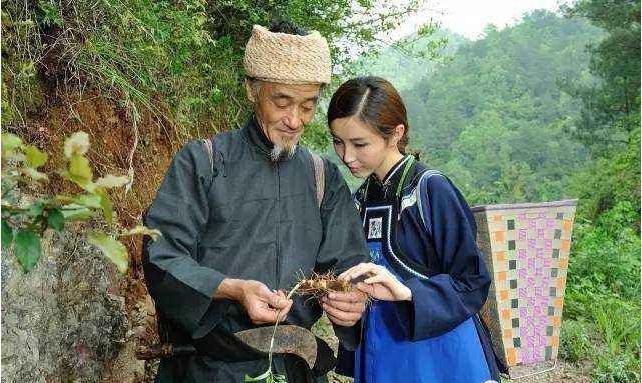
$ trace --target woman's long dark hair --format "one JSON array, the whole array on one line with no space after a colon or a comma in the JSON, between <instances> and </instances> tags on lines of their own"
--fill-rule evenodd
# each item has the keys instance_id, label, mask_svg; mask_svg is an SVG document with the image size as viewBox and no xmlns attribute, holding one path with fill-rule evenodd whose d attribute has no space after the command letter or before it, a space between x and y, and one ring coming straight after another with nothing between
<instances>
[{"instance_id":1,"label":"woman's long dark hair","mask_svg":"<svg viewBox=\"0 0 642 383\"><path fill-rule=\"evenodd\" d=\"M380 77L369 76L351 79L342 84L333 95L329 105L327 118L329 127L333 120L347 117L356 116L363 122L372 128L386 140L393 135L397 126L401 124L405 127L404 133L397 145L400 152L405 155L408 142L408 134L409 128L406 108L400 95L391 83Z\"/></svg>"}]
</instances>

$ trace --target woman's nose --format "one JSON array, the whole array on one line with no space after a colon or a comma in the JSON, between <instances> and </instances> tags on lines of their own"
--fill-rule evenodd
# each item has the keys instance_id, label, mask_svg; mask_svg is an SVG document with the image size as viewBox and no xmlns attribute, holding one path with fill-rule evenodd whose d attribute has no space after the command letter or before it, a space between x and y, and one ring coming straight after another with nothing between
<instances>
[{"instance_id":1,"label":"woman's nose","mask_svg":"<svg viewBox=\"0 0 642 383\"><path fill-rule=\"evenodd\" d=\"M343 162L347 164L352 162L356 159L354 155L354 151L348 146L350 145L344 145L343 154Z\"/></svg>"}]
</instances>

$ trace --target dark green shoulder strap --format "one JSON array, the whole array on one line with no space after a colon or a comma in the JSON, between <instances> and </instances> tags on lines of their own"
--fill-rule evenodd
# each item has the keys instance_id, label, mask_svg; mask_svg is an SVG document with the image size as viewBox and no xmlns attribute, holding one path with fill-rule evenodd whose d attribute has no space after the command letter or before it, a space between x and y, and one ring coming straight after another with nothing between
<instances>
[{"instance_id":1,"label":"dark green shoulder strap","mask_svg":"<svg viewBox=\"0 0 642 383\"><path fill-rule=\"evenodd\" d=\"M201 140L209 159L211 172L212 171L213 173L214 167L213 138L208 138L207 139L203 139Z\"/></svg>"},{"instance_id":2,"label":"dark green shoulder strap","mask_svg":"<svg viewBox=\"0 0 642 383\"><path fill-rule=\"evenodd\" d=\"M316 196L317 202L318 207L320 208L324 197L325 185L325 177L324 162L322 158L318 155L310 151L312 161L315 175Z\"/></svg>"}]
</instances>

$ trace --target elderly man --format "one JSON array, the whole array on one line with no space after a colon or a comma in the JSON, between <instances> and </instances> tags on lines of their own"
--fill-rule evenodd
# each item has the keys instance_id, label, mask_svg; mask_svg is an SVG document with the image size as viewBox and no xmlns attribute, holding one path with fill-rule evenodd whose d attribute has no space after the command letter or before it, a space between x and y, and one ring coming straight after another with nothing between
<instances>
[{"instance_id":1,"label":"elderly man","mask_svg":"<svg viewBox=\"0 0 642 383\"><path fill-rule=\"evenodd\" d=\"M335 294L321 304L298 298L287 300L283 290L293 287L302 272L340 272L367 259L368 254L359 220L348 189L336 166L324 159L323 198L319 206L317 190L320 186L310 152L297 144L305 127L313 119L322 84L329 84L331 73L329 49L324 38L317 32L307 34L295 28L288 30L255 26L247 44L244 62L248 77L246 84L247 96L254 106L254 115L244 128L215 135L210 149L200 141L190 142L176 154L146 218L146 224L161 231L164 236L149 245L145 269L149 289L173 344L193 344L198 353L162 359L156 382L242 382L245 375L256 376L266 370L268 361L230 334L280 320L309 329L325 310L344 345L354 344L359 326L355 326L365 309L365 297L357 293ZM277 373L286 374L289 383L326 381L325 371L311 371L296 355L280 354L275 356L273 366Z\"/></svg>"}]
</instances>

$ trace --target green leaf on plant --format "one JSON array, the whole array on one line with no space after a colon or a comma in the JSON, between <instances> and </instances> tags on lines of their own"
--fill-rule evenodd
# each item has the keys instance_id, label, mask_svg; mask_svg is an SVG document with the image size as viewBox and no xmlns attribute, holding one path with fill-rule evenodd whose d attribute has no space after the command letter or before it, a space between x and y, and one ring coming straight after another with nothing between
<instances>
[{"instance_id":1,"label":"green leaf on plant","mask_svg":"<svg viewBox=\"0 0 642 383\"><path fill-rule=\"evenodd\" d=\"M39 6L41 11L43 12L42 23L44 27L55 25L59 27L63 27L63 20L60 14L60 9L57 4L46 1L39 1Z\"/></svg>"},{"instance_id":2,"label":"green leaf on plant","mask_svg":"<svg viewBox=\"0 0 642 383\"><path fill-rule=\"evenodd\" d=\"M75 156L81 156L85 154L88 150L90 145L89 141L89 137L87 133L81 131L75 133L69 138L65 140L64 147L64 154L66 157L71 159Z\"/></svg>"},{"instance_id":3,"label":"green leaf on plant","mask_svg":"<svg viewBox=\"0 0 642 383\"><path fill-rule=\"evenodd\" d=\"M34 267L42 254L40 237L34 232L29 230L19 230L15 236L15 244L14 248L15 254L20 264L25 272L31 271Z\"/></svg>"},{"instance_id":4,"label":"green leaf on plant","mask_svg":"<svg viewBox=\"0 0 642 383\"><path fill-rule=\"evenodd\" d=\"M22 168L21 169L22 173L34 180L37 181L47 180L48 176L44 173L40 172L33 168L29 167L24 167Z\"/></svg>"},{"instance_id":5,"label":"green leaf on plant","mask_svg":"<svg viewBox=\"0 0 642 383\"><path fill-rule=\"evenodd\" d=\"M1 225L1 235L2 249L6 250L10 247L13 240L13 231L11 227L6 221L2 220Z\"/></svg>"},{"instance_id":6,"label":"green leaf on plant","mask_svg":"<svg viewBox=\"0 0 642 383\"><path fill-rule=\"evenodd\" d=\"M26 164L30 167L35 169L45 164L48 158L47 154L41 151L37 147L30 145L23 147L25 155Z\"/></svg>"},{"instance_id":7,"label":"green leaf on plant","mask_svg":"<svg viewBox=\"0 0 642 383\"><path fill-rule=\"evenodd\" d=\"M98 179L95 183L97 186L105 188L112 188L121 187L125 185L129 181L129 177L121 176L120 177L112 175L106 175L106 176Z\"/></svg>"},{"instance_id":8,"label":"green leaf on plant","mask_svg":"<svg viewBox=\"0 0 642 383\"><path fill-rule=\"evenodd\" d=\"M247 373L244 377L244 383L258 382L271 383L287 383L287 380L285 376L280 374L274 374L270 368L262 374L256 377L250 377Z\"/></svg>"},{"instance_id":9,"label":"green leaf on plant","mask_svg":"<svg viewBox=\"0 0 642 383\"><path fill-rule=\"evenodd\" d=\"M61 231L64 227L64 224L65 218L63 214L59 209L55 208L48 212L47 221L47 226L57 231Z\"/></svg>"},{"instance_id":10,"label":"green leaf on plant","mask_svg":"<svg viewBox=\"0 0 642 383\"><path fill-rule=\"evenodd\" d=\"M96 194L83 194L74 197L74 202L79 205L89 208L94 209L102 209L101 202L101 196Z\"/></svg>"},{"instance_id":11,"label":"green leaf on plant","mask_svg":"<svg viewBox=\"0 0 642 383\"><path fill-rule=\"evenodd\" d=\"M252 377L247 374L245 374L244 381L246 383L255 382L259 382L267 379L271 376L272 372L271 369L269 369L262 374L256 377Z\"/></svg>"},{"instance_id":12,"label":"green leaf on plant","mask_svg":"<svg viewBox=\"0 0 642 383\"><path fill-rule=\"evenodd\" d=\"M2 133L1 138L1 143L2 157L6 157L6 156L11 154L15 149L22 146L22 140L17 136L13 134L9 133Z\"/></svg>"},{"instance_id":13,"label":"green leaf on plant","mask_svg":"<svg viewBox=\"0 0 642 383\"><path fill-rule=\"evenodd\" d=\"M88 182L92 182L93 174L87 158L81 155L72 155L69 164L68 173L72 181L78 183L81 187Z\"/></svg>"},{"instance_id":14,"label":"green leaf on plant","mask_svg":"<svg viewBox=\"0 0 642 383\"><path fill-rule=\"evenodd\" d=\"M103 189L99 192L100 198L100 207L102 208L103 214L105 218L108 222L112 222L114 214L113 208L113 204L108 194Z\"/></svg>"},{"instance_id":15,"label":"green leaf on plant","mask_svg":"<svg viewBox=\"0 0 642 383\"><path fill-rule=\"evenodd\" d=\"M109 260L116 265L119 272L123 274L127 271L129 262L127 250L124 245L112 237L100 232L90 233L88 237L89 242L98 247Z\"/></svg>"},{"instance_id":16,"label":"green leaf on plant","mask_svg":"<svg viewBox=\"0 0 642 383\"><path fill-rule=\"evenodd\" d=\"M137 226L129 230L125 233L122 235L149 235L154 240L155 240L160 236L162 236L162 234L159 230L147 228L147 227L140 225Z\"/></svg>"},{"instance_id":17,"label":"green leaf on plant","mask_svg":"<svg viewBox=\"0 0 642 383\"><path fill-rule=\"evenodd\" d=\"M212 91L210 96L213 103L215 104L219 103L222 99L223 98L222 91L217 87L215 87Z\"/></svg>"},{"instance_id":18,"label":"green leaf on plant","mask_svg":"<svg viewBox=\"0 0 642 383\"><path fill-rule=\"evenodd\" d=\"M30 205L27 211L27 214L31 217L36 217L42 215L42 214L44 210L44 204L41 200Z\"/></svg>"},{"instance_id":19,"label":"green leaf on plant","mask_svg":"<svg viewBox=\"0 0 642 383\"><path fill-rule=\"evenodd\" d=\"M60 174L65 178L73 182L89 193L94 193L96 190L96 185L90 180L82 179L78 177L74 176L68 171L62 171Z\"/></svg>"},{"instance_id":20,"label":"green leaf on plant","mask_svg":"<svg viewBox=\"0 0 642 383\"><path fill-rule=\"evenodd\" d=\"M93 211L86 207L82 205L76 204L68 204L62 211L63 217L64 215L65 220L69 221L78 220L83 220L92 217Z\"/></svg>"}]
</instances>

